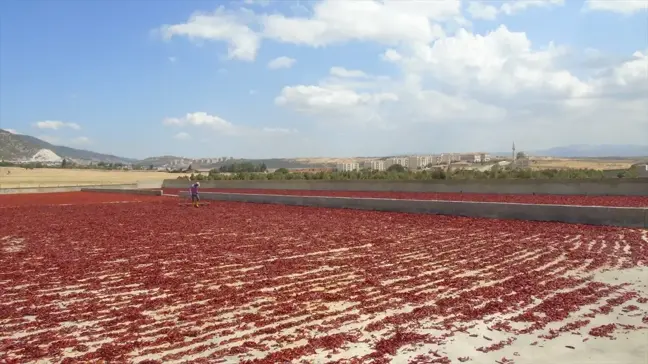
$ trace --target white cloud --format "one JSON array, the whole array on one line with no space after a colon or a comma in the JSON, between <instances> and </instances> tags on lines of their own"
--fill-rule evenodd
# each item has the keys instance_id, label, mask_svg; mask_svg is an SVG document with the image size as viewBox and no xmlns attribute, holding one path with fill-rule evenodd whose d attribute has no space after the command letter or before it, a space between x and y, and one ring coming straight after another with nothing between
<instances>
[{"instance_id":1,"label":"white cloud","mask_svg":"<svg viewBox=\"0 0 648 364\"><path fill-rule=\"evenodd\" d=\"M353 41L373 41L385 44L396 45L412 42L420 42L427 43L446 34L442 23L466 25L467 21L461 14L461 0L411 1L394 0L376 1L352 1L324 0L316 3L307 15L290 17L279 13L269 14L256 14L249 9L228 10L221 6L212 13L196 12L185 22L171 25L164 25L154 31L166 39L182 36L198 42L207 40L225 42L229 45L228 58L249 61L254 60L263 37L286 43L303 44L316 47ZM261 28L257 33L254 29L257 25Z\"/></svg>"},{"instance_id":2,"label":"white cloud","mask_svg":"<svg viewBox=\"0 0 648 364\"><path fill-rule=\"evenodd\" d=\"M409 47L389 48L381 57L400 69L401 77L397 79L371 78L362 82L348 78L349 72L329 70L329 76L314 85L293 85L284 87L275 100L276 104L308 116L322 125L338 122L342 125L367 125L365 134L382 128L389 130L388 135L372 134L372 140L396 144L399 137L415 140L421 135L443 133L445 140L456 140L455 150L469 150L470 143L495 149L504 140L516 139L528 145L545 146L573 143L574 138L588 143L645 142L639 135L648 128L648 104L644 102L648 97L648 50L635 53L632 58L605 68L597 68L593 72L577 74L564 66L567 58L574 56L572 51L552 43L540 46L532 44L524 32L512 32L504 25L480 36L462 28L454 36L441 38L428 44L412 43ZM609 123L616 115L624 115L623 121L616 121L619 127L611 128ZM534 129L534 139L525 136ZM409 144L401 142L402 149Z\"/></svg>"},{"instance_id":3,"label":"white cloud","mask_svg":"<svg viewBox=\"0 0 648 364\"><path fill-rule=\"evenodd\" d=\"M328 72L319 81L287 83L275 97L275 105L297 112L305 127L330 127L317 132L337 133L335 146L343 145L344 135L363 135L361 144L370 139L378 151L453 143L453 150L497 148L503 140L509 146L511 139L540 147L578 142L588 143L645 142L644 130L648 130L648 105L644 102L648 97L648 50L639 50L630 58L621 60L597 51L588 50L584 52L552 42L537 44L531 41L524 31L500 25L489 31L475 32L463 17L460 1L408 1L404 0L362 1L328 1L324 0L299 11L300 15L273 14L257 14L244 10L221 10L197 20L193 18L174 33L200 39L232 41L211 28L224 26L217 20L224 16L253 33L257 40L248 60L254 57L263 37L277 42L317 47L363 42L382 47L378 57L387 63L379 66L390 68L391 77L371 75L368 68L348 69L330 64ZM502 15L514 15L531 8L553 9L565 4L563 0L530 1L472 2L462 9L476 19L494 19ZM231 130L240 135L278 134L281 128L232 126ZM605 5L590 3L589 8L601 10L618 3L617 12L627 12L640 6L611 0ZM184 117L166 122L179 125L197 125ZM347 127L359 129L351 133Z\"/></svg>"},{"instance_id":4,"label":"white cloud","mask_svg":"<svg viewBox=\"0 0 648 364\"><path fill-rule=\"evenodd\" d=\"M533 7L546 8L564 5L564 0L524 0L522 1L510 1L502 3L499 8L493 5L494 2L490 1L471 1L467 9L468 13L475 19L491 20L495 20L498 14L513 15Z\"/></svg>"},{"instance_id":5,"label":"white cloud","mask_svg":"<svg viewBox=\"0 0 648 364\"><path fill-rule=\"evenodd\" d=\"M271 1L269 0L244 0L244 3L248 5L256 5L264 7L270 5Z\"/></svg>"},{"instance_id":6,"label":"white cloud","mask_svg":"<svg viewBox=\"0 0 648 364\"><path fill-rule=\"evenodd\" d=\"M565 2L564 0L525 0L521 1L512 1L506 2L500 6L500 11L508 15L512 15L516 13L520 12L532 7L542 7L563 6Z\"/></svg>"},{"instance_id":7,"label":"white cloud","mask_svg":"<svg viewBox=\"0 0 648 364\"><path fill-rule=\"evenodd\" d=\"M185 127L189 126L207 128L213 130L218 134L230 136L252 136L265 133L272 134L289 134L297 131L290 129L274 127L253 127L241 125L236 125L220 117L203 112L194 112L188 113L183 117L179 118L167 118L162 121L164 125L175 127ZM185 140L191 136L185 132L179 132L173 138Z\"/></svg>"},{"instance_id":8,"label":"white cloud","mask_svg":"<svg viewBox=\"0 0 648 364\"><path fill-rule=\"evenodd\" d=\"M290 17L280 14L266 15L262 17L262 31L264 36L284 43L303 44L317 47L350 41L372 41L384 44L396 45L406 42L421 42L426 43L445 35L444 30L439 22L462 21L460 0L414 1L388 0L384 1L342 1L330 0L315 3L310 17Z\"/></svg>"},{"instance_id":9,"label":"white cloud","mask_svg":"<svg viewBox=\"0 0 648 364\"><path fill-rule=\"evenodd\" d=\"M586 0L583 10L588 11L605 11L618 13L628 15L647 10L648 8L648 1L644 0Z\"/></svg>"},{"instance_id":10,"label":"white cloud","mask_svg":"<svg viewBox=\"0 0 648 364\"><path fill-rule=\"evenodd\" d=\"M397 51L393 49L388 49L381 55L381 59L388 62L396 62L401 60L402 59L402 55Z\"/></svg>"},{"instance_id":11,"label":"white cloud","mask_svg":"<svg viewBox=\"0 0 648 364\"><path fill-rule=\"evenodd\" d=\"M11 129L9 128L7 129L3 129L6 131L12 134L19 134L15 129Z\"/></svg>"},{"instance_id":12,"label":"white cloud","mask_svg":"<svg viewBox=\"0 0 648 364\"><path fill-rule=\"evenodd\" d=\"M644 51L637 51L628 59L611 67L607 67L597 71L597 76L592 82L595 96L600 97L612 96L615 97L621 96L626 99L631 98L648 100L648 48Z\"/></svg>"},{"instance_id":13,"label":"white cloud","mask_svg":"<svg viewBox=\"0 0 648 364\"><path fill-rule=\"evenodd\" d=\"M181 140L187 140L191 139L191 135L185 132L179 132L173 136L174 139Z\"/></svg>"},{"instance_id":14,"label":"white cloud","mask_svg":"<svg viewBox=\"0 0 648 364\"><path fill-rule=\"evenodd\" d=\"M273 70L280 69L287 69L292 67L296 62L296 60L292 58L284 56L281 56L270 61L267 66L268 68Z\"/></svg>"},{"instance_id":15,"label":"white cloud","mask_svg":"<svg viewBox=\"0 0 648 364\"><path fill-rule=\"evenodd\" d=\"M332 67L329 72L332 76L342 77L349 78L364 78L368 76L365 72L358 70L348 70L344 68L340 67Z\"/></svg>"},{"instance_id":16,"label":"white cloud","mask_svg":"<svg viewBox=\"0 0 648 364\"><path fill-rule=\"evenodd\" d=\"M78 124L70 122L57 121L51 120L48 120L44 121L39 121L35 123L35 126L40 129L50 129L57 130L63 128L68 128L76 130L78 130L81 128Z\"/></svg>"},{"instance_id":17,"label":"white cloud","mask_svg":"<svg viewBox=\"0 0 648 364\"><path fill-rule=\"evenodd\" d=\"M478 19L491 20L495 20L499 11L499 9L493 5L489 5L481 1L471 1L467 10L468 12L473 18Z\"/></svg>"},{"instance_id":18,"label":"white cloud","mask_svg":"<svg viewBox=\"0 0 648 364\"><path fill-rule=\"evenodd\" d=\"M262 128L262 131L266 133L277 134L294 134L299 132L296 129L292 128L277 128L266 127Z\"/></svg>"},{"instance_id":19,"label":"white cloud","mask_svg":"<svg viewBox=\"0 0 648 364\"><path fill-rule=\"evenodd\" d=\"M218 41L222 41L228 43L228 58L233 59L238 59L244 61L251 61L255 59L261 41L260 36L247 25L246 12L236 12L228 10L221 6L212 13L197 12L191 15L187 22L173 25L165 25L157 29L164 39L170 39L176 36L183 36L195 41L205 40Z\"/></svg>"},{"instance_id":20,"label":"white cloud","mask_svg":"<svg viewBox=\"0 0 648 364\"><path fill-rule=\"evenodd\" d=\"M358 93L352 90L344 89L327 88L318 86L311 86L299 85L297 86L287 86L282 89L280 96L276 98L275 102L280 105L292 105L298 109L305 110L310 110L314 108L323 108L323 109L353 106L370 105L376 105L388 101L398 101L398 96L391 93L372 94L368 93Z\"/></svg>"},{"instance_id":21,"label":"white cloud","mask_svg":"<svg viewBox=\"0 0 648 364\"><path fill-rule=\"evenodd\" d=\"M192 113L187 113L183 118L167 118L163 120L163 124L167 125L184 126L188 125L197 126L203 126L208 127L216 131L225 133L234 131L235 129L234 125L230 122L217 116L208 114L204 112L194 112Z\"/></svg>"},{"instance_id":22,"label":"white cloud","mask_svg":"<svg viewBox=\"0 0 648 364\"><path fill-rule=\"evenodd\" d=\"M301 85L287 86L282 89L280 95L275 98L275 105L291 109L314 118L323 125L350 126L369 126L383 129L391 127L385 118L383 112L385 108L399 100L399 96L391 92L382 92L376 89L371 89L369 93L360 89L372 88L369 82L361 84L340 82L334 78L321 80L320 85Z\"/></svg>"},{"instance_id":23,"label":"white cloud","mask_svg":"<svg viewBox=\"0 0 648 364\"><path fill-rule=\"evenodd\" d=\"M550 44L544 50L535 50L524 32L511 32L503 25L485 35L477 35L461 29L456 36L439 40L430 45L416 46L409 57L400 61L409 72L426 75L466 92L477 90L487 93L497 93L507 96L513 96L521 92L537 93L544 92L563 97L579 97L587 95L591 90L590 85L574 76L568 71L557 67L557 60L565 53L565 49Z\"/></svg>"}]
</instances>

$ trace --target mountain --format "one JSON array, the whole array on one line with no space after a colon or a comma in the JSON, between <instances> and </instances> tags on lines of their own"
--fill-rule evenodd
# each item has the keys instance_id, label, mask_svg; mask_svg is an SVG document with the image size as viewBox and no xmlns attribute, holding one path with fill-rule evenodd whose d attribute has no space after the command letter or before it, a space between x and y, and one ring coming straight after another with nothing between
<instances>
[{"instance_id":1,"label":"mountain","mask_svg":"<svg viewBox=\"0 0 648 364\"><path fill-rule=\"evenodd\" d=\"M648 145L570 145L551 148L543 150L532 151L528 152L533 155L552 157L565 157L582 158L587 157L594 158L617 157L639 157L648 156Z\"/></svg>"},{"instance_id":2,"label":"mountain","mask_svg":"<svg viewBox=\"0 0 648 364\"><path fill-rule=\"evenodd\" d=\"M19 160L29 160L41 150L46 149L63 158L79 160L114 163L132 163L137 161L133 159L98 153L90 151L62 146L54 145L37 138L31 136L18 134L13 134L0 128L0 160L6 160L10 161Z\"/></svg>"}]
</instances>

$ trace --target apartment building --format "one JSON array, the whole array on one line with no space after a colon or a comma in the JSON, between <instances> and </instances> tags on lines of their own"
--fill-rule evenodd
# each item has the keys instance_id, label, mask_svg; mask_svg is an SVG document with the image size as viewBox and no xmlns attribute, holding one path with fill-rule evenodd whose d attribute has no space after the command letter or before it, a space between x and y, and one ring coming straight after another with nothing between
<instances>
[{"instance_id":1,"label":"apartment building","mask_svg":"<svg viewBox=\"0 0 648 364\"><path fill-rule=\"evenodd\" d=\"M168 164L172 166L187 165L192 162L191 161L191 160L186 159L182 158L183 159L177 159L171 160Z\"/></svg>"},{"instance_id":2,"label":"apartment building","mask_svg":"<svg viewBox=\"0 0 648 364\"><path fill-rule=\"evenodd\" d=\"M367 169L382 171L386 170L385 163L385 161L379 160L369 160L371 161L366 161L362 163L362 168Z\"/></svg>"},{"instance_id":3,"label":"apartment building","mask_svg":"<svg viewBox=\"0 0 648 364\"><path fill-rule=\"evenodd\" d=\"M408 158L408 168L411 170L415 170L422 169L426 168L428 164L436 164L433 156L413 156Z\"/></svg>"},{"instance_id":4,"label":"apartment building","mask_svg":"<svg viewBox=\"0 0 648 364\"><path fill-rule=\"evenodd\" d=\"M393 158L388 158L385 162L385 166L388 168L393 165L397 164L407 168L409 167L409 158L407 157L395 157Z\"/></svg>"},{"instance_id":5,"label":"apartment building","mask_svg":"<svg viewBox=\"0 0 648 364\"><path fill-rule=\"evenodd\" d=\"M450 153L448 154L442 154L438 156L437 155L437 160L435 164L444 164L457 162L461 161L461 155L459 154Z\"/></svg>"},{"instance_id":6,"label":"apartment building","mask_svg":"<svg viewBox=\"0 0 648 364\"><path fill-rule=\"evenodd\" d=\"M336 170L345 172L348 171L356 171L360 169L360 167L359 163L355 162L351 162L349 163L341 163L336 165Z\"/></svg>"}]
</instances>

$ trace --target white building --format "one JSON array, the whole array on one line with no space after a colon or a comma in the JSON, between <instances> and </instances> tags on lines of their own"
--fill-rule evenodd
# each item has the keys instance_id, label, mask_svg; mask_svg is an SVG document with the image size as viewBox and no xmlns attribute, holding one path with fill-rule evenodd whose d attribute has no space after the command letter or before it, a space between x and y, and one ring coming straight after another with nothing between
<instances>
[{"instance_id":1,"label":"white building","mask_svg":"<svg viewBox=\"0 0 648 364\"><path fill-rule=\"evenodd\" d=\"M359 163L355 162L352 162L348 163L341 163L336 165L337 172L338 171L356 171L360 169L360 167Z\"/></svg>"},{"instance_id":2,"label":"white building","mask_svg":"<svg viewBox=\"0 0 648 364\"><path fill-rule=\"evenodd\" d=\"M434 162L434 158L431 156L413 156L408 158L408 167L409 169L414 171L415 170L422 169L426 168L428 164L437 164L435 163Z\"/></svg>"},{"instance_id":3,"label":"white building","mask_svg":"<svg viewBox=\"0 0 648 364\"><path fill-rule=\"evenodd\" d=\"M459 154L450 153L448 154L442 154L437 157L437 163L435 164L444 164L457 162L461 161L461 155Z\"/></svg>"},{"instance_id":4,"label":"white building","mask_svg":"<svg viewBox=\"0 0 648 364\"><path fill-rule=\"evenodd\" d=\"M385 161L379 160L369 160L371 161L367 161L363 162L363 167L364 169L368 169L380 171L384 171L386 169L385 166Z\"/></svg>"},{"instance_id":5,"label":"white building","mask_svg":"<svg viewBox=\"0 0 648 364\"><path fill-rule=\"evenodd\" d=\"M397 164L402 166L408 168L409 164L409 158L407 157L396 157L392 158L388 158L385 162L385 166L388 168L393 165Z\"/></svg>"}]
</instances>

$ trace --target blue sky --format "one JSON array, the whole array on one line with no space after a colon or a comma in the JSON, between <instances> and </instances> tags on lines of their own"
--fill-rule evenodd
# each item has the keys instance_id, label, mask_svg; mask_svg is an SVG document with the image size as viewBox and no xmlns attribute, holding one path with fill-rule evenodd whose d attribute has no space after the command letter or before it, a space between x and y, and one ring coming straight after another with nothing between
<instances>
[{"instance_id":1,"label":"blue sky","mask_svg":"<svg viewBox=\"0 0 648 364\"><path fill-rule=\"evenodd\" d=\"M55 143L132 157L168 154L196 157L224 156L257 157L380 155L409 152L424 153L455 151L506 150L513 139L520 149L535 149L568 144L646 143L648 134L648 24L645 1L613 1L596 2L551 0L484 2L450 0L434 1L236 1L7 1L0 3L0 128L41 137Z\"/></svg>"}]
</instances>

